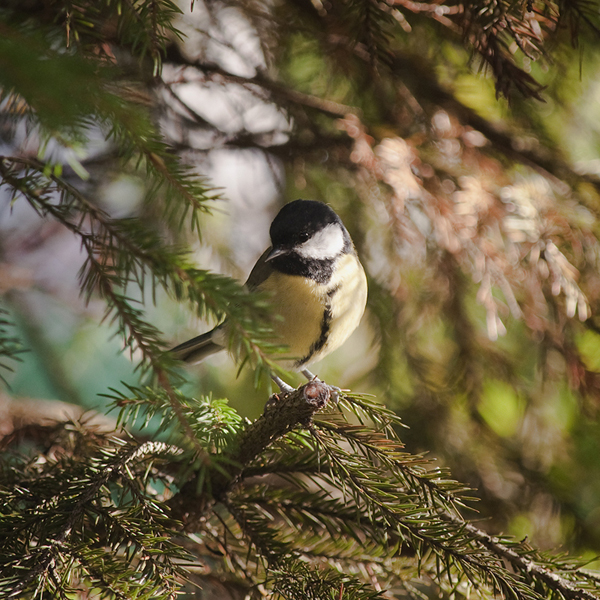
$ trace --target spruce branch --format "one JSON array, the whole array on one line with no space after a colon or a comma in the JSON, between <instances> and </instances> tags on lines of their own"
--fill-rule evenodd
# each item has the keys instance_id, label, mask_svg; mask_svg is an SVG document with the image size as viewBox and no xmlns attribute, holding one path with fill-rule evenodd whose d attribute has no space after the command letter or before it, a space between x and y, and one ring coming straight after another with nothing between
<instances>
[{"instance_id":1,"label":"spruce branch","mask_svg":"<svg viewBox=\"0 0 600 600\"><path fill-rule=\"evenodd\" d=\"M405 545L415 553L419 564L429 569L433 563L439 579L447 570L450 584L455 586L463 577L475 585L483 581L493 590L525 600L540 600L543 596L529 584L532 577L552 591L570 593L564 597L592 600L594 592L561 576L551 577L560 562L548 568L539 554L514 542L501 544L466 522L454 507L466 490L435 471L428 473L418 467L423 458L406 456L400 449L392 429L375 429L342 423L342 417L335 413L315 414L319 407L309 402L299 390L267 407L264 415L242 432L227 452L231 462L224 472L215 472L212 477L213 502L195 499L196 480L192 479L170 503L176 516L184 518L187 530L198 528L198 519L216 499L225 506L239 528L237 533L230 531L230 535L253 548L258 562L265 561L269 571L294 562L296 557L348 561L348 565L371 562L387 572L375 557ZM319 495L310 490L298 491L244 484L252 475L271 473L286 474L289 482L302 488L304 484L293 476L306 476L322 490ZM284 439L293 442L300 435L304 440L299 446L305 448L310 439L316 440L309 461L306 454L288 453L286 470L279 469L276 463L261 458L259 470L252 466L265 451L277 454ZM361 543L363 551L349 547L342 552L341 539ZM293 431L298 427L310 429L313 437ZM383 407L378 418L380 423L388 420ZM505 567L504 560L510 560L514 573ZM364 536L374 544L368 552ZM377 408L365 403L372 416ZM316 453L323 455L319 461L313 460ZM299 460L296 472L294 461L297 456ZM342 401L351 404L349 396Z\"/></svg>"},{"instance_id":2,"label":"spruce branch","mask_svg":"<svg viewBox=\"0 0 600 600\"><path fill-rule=\"evenodd\" d=\"M586 573L581 573L577 567L568 571L571 575L579 577L577 583L564 578L556 572L535 562L526 556L521 555L498 539L479 529L470 523L463 524L467 532L498 556L510 562L517 571L543 582L547 588L561 595L565 598L591 600L598 600L600 593L595 594L581 586L588 577ZM455 521L457 520L448 514L443 517ZM592 587L597 592L597 585Z\"/></svg>"},{"instance_id":3,"label":"spruce branch","mask_svg":"<svg viewBox=\"0 0 600 600\"><path fill-rule=\"evenodd\" d=\"M212 473L209 488L214 499L223 499L233 485L242 477L245 466L251 464L266 448L298 426L305 427L310 424L315 413L326 404L330 396L330 387L319 381L313 381L282 397L276 395L267 403L263 415L240 432L232 442L230 448L224 453L227 459L228 467ZM196 474L170 502L175 514L179 520L185 519L190 529L197 526L195 519L201 516L206 507L197 501L196 494L198 487L198 474Z\"/></svg>"},{"instance_id":4,"label":"spruce branch","mask_svg":"<svg viewBox=\"0 0 600 600\"><path fill-rule=\"evenodd\" d=\"M208 314L220 319L227 315L231 348L234 353L249 356L259 370L274 366L266 351L275 351L281 346L268 341L273 336L269 321L268 303L230 278L196 269L181 250L165 246L157 234L143 227L133 219L113 219L87 199L82 193L54 172L47 173L46 165L35 160L10 157L0 157L1 184L10 186L19 193L42 215L50 214L80 238L87 255L81 274L82 289L88 298L97 291L108 301L108 315L114 310L121 321L121 330L128 330L125 344L132 349L139 348L143 354L143 363L155 366L162 363L170 372L172 365L164 353L164 347L157 330L141 320L142 312L131 306L131 299L116 291L131 281L136 282L142 291L146 272L150 273L153 290L158 284L169 294L179 299L185 298L199 316L204 317ZM60 203L54 200L54 193L59 193Z\"/></svg>"},{"instance_id":5,"label":"spruce branch","mask_svg":"<svg viewBox=\"0 0 600 600\"><path fill-rule=\"evenodd\" d=\"M76 494L73 498L65 497L69 506L68 512L61 514L65 519L59 529L53 531L48 539L44 539L37 548L30 548L30 566L26 575L18 578L8 598L18 598L35 580L39 580L38 589L42 589L44 579L55 577L54 572L60 555L71 553L69 539L80 528L80 522L87 510L88 511L102 489L112 480L127 474L128 465L149 456L164 455L177 455L181 452L179 448L169 446L161 442L150 441L139 445L128 445L116 451L104 451L104 457L97 460L97 466L89 471L86 477L76 483ZM41 503L36 510L42 513L49 511L60 513L61 498L55 496L44 500L35 499L36 503ZM56 589L62 589L62 585L57 582Z\"/></svg>"},{"instance_id":6,"label":"spruce branch","mask_svg":"<svg viewBox=\"0 0 600 600\"><path fill-rule=\"evenodd\" d=\"M138 60L142 61L149 55L153 62L155 71L159 70L165 45L173 38L181 38L182 34L175 25L176 19L182 12L178 5L170 0L140 0L115 3L110 0L99 0L91 4L72 0L68 0L56 6L54 20L66 48L76 48L80 53L107 61L114 61L114 55L109 44L99 44L97 40L109 38L111 42L128 49ZM45 12L41 17L37 15L42 21L49 18ZM34 8L30 11L35 14Z\"/></svg>"},{"instance_id":7,"label":"spruce branch","mask_svg":"<svg viewBox=\"0 0 600 600\"><path fill-rule=\"evenodd\" d=\"M224 503L245 538L249 553L254 550L258 560L257 564L261 563L266 575L265 584L272 588L274 592L288 598L301 600L308 599L321 600L333 589L339 589L343 597L364 600L374 600L382 597L381 590L374 590L369 583L361 582L358 576L342 572L332 566L316 570L301 559L303 553L295 550L292 545L280 539L277 529L273 527L270 515L253 510L251 506L231 502L226 499Z\"/></svg>"},{"instance_id":8,"label":"spruce branch","mask_svg":"<svg viewBox=\"0 0 600 600\"><path fill-rule=\"evenodd\" d=\"M45 165L33 159L0 157L1 184L10 186L27 200L38 213L52 216L80 238L82 246L87 256L80 273L81 286L88 300L93 293L98 293L107 303L105 318L118 321L118 329L131 352L139 350L142 356L141 364L152 369L160 384L166 390L171 406L201 457L206 461L205 453L184 416L178 399L168 379L175 375L173 362L167 354L159 331L144 320L142 310L133 306L134 301L119 290L129 281L135 281L142 291L146 272L151 274L153 288L160 284L166 292L177 297L184 294L200 316L209 311L220 318L227 313L232 350L239 355L250 357L259 374L272 364L264 349L277 347L266 339L272 333L268 323L266 304L258 302L240 285L225 277L212 275L194 268L180 251L165 247L156 234L138 226L133 220L114 220L91 202L77 189L55 173L48 173ZM54 199L55 192L61 195L58 204Z\"/></svg>"},{"instance_id":9,"label":"spruce branch","mask_svg":"<svg viewBox=\"0 0 600 600\"><path fill-rule=\"evenodd\" d=\"M390 57L390 76L400 85L407 85L418 100L430 113L440 106L454 114L466 125L482 133L491 143L481 151L494 154L501 153L509 159L521 163L558 182L562 177L574 185L587 182L600 190L600 182L596 174L576 172L561 155L546 148L522 148L518 141L518 136L502 129L456 98L453 93L440 84L432 69L418 56L413 56L395 48ZM208 76L245 85L250 89L257 86L282 102L313 109L333 118L344 118L351 114L361 115L362 111L358 107L300 92L259 72L254 77L244 77L232 74L218 65L190 59L183 56L173 45L168 51L168 60L175 64L194 67ZM367 64L371 55L360 45L352 45L351 38L338 35L324 35L323 43L326 49L326 55L337 56L341 47ZM334 138L331 143L349 157L351 149L345 145L343 139ZM297 150L293 140L284 146L283 156L287 157L290 149ZM331 138L326 130L320 128L316 133L321 140ZM446 15L443 5L431 5L429 10L437 15L434 6ZM460 13L457 7L449 7L452 15ZM348 160L348 168L355 168L354 162ZM311 151L310 147L303 145L300 150ZM270 152L279 153L276 148L270 148ZM315 149L320 148L323 141L319 141ZM595 212L595 207L590 204L589 208Z\"/></svg>"},{"instance_id":10,"label":"spruce branch","mask_svg":"<svg viewBox=\"0 0 600 600\"><path fill-rule=\"evenodd\" d=\"M315 422L315 433L332 469L318 474L332 485L341 484L344 495L346 489L358 513L364 514L374 525L383 523L392 532L398 527L397 533L411 545L419 556L424 556L429 548L449 567L453 565L473 582L483 577L505 592L510 591L520 598L541 598L528 584L531 576L549 589L573 598L599 598L593 592L599 589L593 584L589 592L583 584L584 576L571 567L567 567L567 572L577 578L575 583L555 573L558 563L554 562L551 567L545 566L545 559L531 549L512 542L509 546L483 532L464 520L460 514L452 510L452 502L447 502L446 481L439 485L434 479L426 479L425 483L433 496L431 504L419 494L412 500L409 495L403 508L401 499L405 490L417 492L424 482L417 480L406 489L401 483L386 482L385 470L391 459L397 460L397 448L396 444L381 445L376 432L371 432L372 442L366 446L355 446L357 432L369 435L362 427L349 426L335 430L350 444L351 451L342 449L334 437L328 438L327 432L332 430L326 426L327 416ZM504 560L509 560L519 577L501 567ZM368 465L378 465L373 471L361 460L364 455L371 455ZM382 455L376 458L372 448L381 449ZM408 507L420 506L413 514ZM444 527L443 522L451 523L453 527ZM406 506L409 510L403 515Z\"/></svg>"},{"instance_id":11,"label":"spruce branch","mask_svg":"<svg viewBox=\"0 0 600 600\"><path fill-rule=\"evenodd\" d=\"M576 43L579 37L580 23L584 23L596 37L600 31L597 21L597 14L591 2L513 2L505 0L491 0L482 4L474 2L444 3L415 2L411 0L386 0L386 4L400 7L414 14L425 15L441 24L451 32L462 37L466 46L475 52L491 69L495 78L498 95L509 97L514 87L526 98L543 99L541 93L545 89L522 66L518 65L511 44L516 45L524 57L535 60L546 56L546 47L551 45L552 38L557 36L562 24L566 22L570 24L572 42Z\"/></svg>"},{"instance_id":12,"label":"spruce branch","mask_svg":"<svg viewBox=\"0 0 600 600\"><path fill-rule=\"evenodd\" d=\"M404 541L417 555L424 565L429 552L445 566L437 568L439 578L445 569L454 570L475 584L484 579L494 590L523 599L543 598L529 585L529 577L533 576L553 590L581 591L580 597L589 600L596 596L577 585L559 578L551 581L546 575L552 572L540 563L541 558L529 549L512 545L516 550L494 545L455 511L446 480L436 481L435 475L429 478L419 472L407 482L406 475L398 470L387 471L398 459L398 447L394 440L383 442L380 432L354 426L341 427L337 417L333 418L335 429L324 424L333 416L326 414L314 419L313 434L318 442L315 452L321 451L325 456L310 477L313 481L322 480L323 498L315 502L314 492L271 492L266 488L255 497L251 490L238 490L225 502L242 529L253 540L258 552L277 563L294 547L298 553L311 552L310 538L298 537L299 531L286 535L281 528L266 535L270 520L260 512L281 515L282 521L302 530L301 524L319 531L357 539L358 531L383 546ZM345 501L343 507L329 490L338 488ZM516 573L507 570L503 564L510 554ZM357 444L357 433L364 434L364 443ZM429 500L418 491L424 487L428 490ZM342 449L340 439L351 445L349 449ZM307 474L305 464L300 473ZM415 475L409 467L408 475ZM255 538L260 530L260 540Z\"/></svg>"},{"instance_id":13,"label":"spruce branch","mask_svg":"<svg viewBox=\"0 0 600 600\"><path fill-rule=\"evenodd\" d=\"M36 134L45 139L53 139L66 148L79 147L84 143L90 127L102 127L106 140L115 142L121 165L130 163L145 167L149 200L159 192L164 200L162 210L168 223L181 225L188 216L192 228L199 232L199 213L208 211L207 203L219 197L192 167L185 165L166 143L153 122L148 106L148 98L122 81L122 74L113 60L99 59L96 47L89 51L84 47L78 54L57 48L56 41L50 33L33 35L26 25L9 26L0 19L0 33L4 34L0 46L0 60L3 56L5 68L0 75L0 96L6 104L5 114L12 114L14 120L27 117L31 127L36 126ZM170 0L143 0L131 5L133 14L144 13L151 21L158 19L157 28L164 27L179 10ZM157 35L154 27L153 34L132 36L131 43L145 48L158 42L163 48L167 38ZM112 2L108 2L107 12L122 11ZM86 9L78 7L74 12L85 20ZM128 12L126 3L120 20L127 22ZM157 61L162 52L155 48L150 51ZM23 70L37 75L30 78L22 78ZM128 25L123 25L119 32L127 37ZM62 85L56 86L56 76L49 73L58 73ZM93 29L101 24L94 20L89 25Z\"/></svg>"},{"instance_id":14,"label":"spruce branch","mask_svg":"<svg viewBox=\"0 0 600 600\"><path fill-rule=\"evenodd\" d=\"M250 582L266 581L266 586L278 589L271 572L293 572L296 564L306 564L312 574L304 593L312 593L343 568L347 589L355 589L357 598L369 597L399 575L397 570L412 553L421 567L442 583L447 574L449 587L456 587L463 578L517 598L541 600L542 594L532 586L532 580L571 599L593 600L597 585L557 559L546 561L529 547L508 540L500 541L475 528L456 513L444 511L447 491L446 482L430 481L430 494L439 493L439 501L424 502L419 489L423 484L417 480L400 482L400 471L389 468L396 462L411 464L399 449L391 430L380 424L390 422L385 407L377 417L376 405L359 397L356 404L367 406L370 421L380 423L369 431L367 425L342 427L339 412L319 413L329 394L329 387L316 381L287 396L272 401L258 421L234 432L221 450L220 468L210 465L211 486L202 486L204 498L197 493L197 479L193 479L169 502L173 516L187 516L185 527L214 540L238 571L242 570ZM246 484L257 461L269 472L265 452L281 457L279 448L291 442L292 446L309 451L312 456L312 474L302 453L299 474L309 476L322 492L258 484ZM127 465L160 448L145 444L110 456L105 464L127 477ZM134 531L104 511L102 517L117 537L137 538ZM226 539L206 522L211 515L219 520L228 533ZM95 557L81 555L79 562L91 561L88 572L94 573ZM342 399L344 411L349 409L351 397ZM388 443L380 438L383 431L393 436ZM164 396L159 405L167 409L170 401ZM93 487L100 485L99 475L91 479ZM219 503L231 516L219 515ZM71 555L78 557L82 550L76 545ZM317 575L315 565L329 565ZM573 581L558 574L562 571L577 579ZM511 563L514 573L505 569L504 561ZM79 492L80 503L86 501L86 492ZM144 548L144 538L139 538L136 548ZM115 579L104 579L107 590ZM176 447L172 451L178 458L182 452ZM131 489L140 502L144 497ZM329 418L336 427L325 426ZM296 455L288 451L288 461ZM308 433L296 431L308 428Z\"/></svg>"},{"instance_id":15,"label":"spruce branch","mask_svg":"<svg viewBox=\"0 0 600 600\"><path fill-rule=\"evenodd\" d=\"M385 10L384 4L371 0L350 0L344 7L343 19L346 23L349 36L355 43L364 46L369 56L369 65L376 76L381 65L389 65L391 28L393 20L389 12Z\"/></svg>"},{"instance_id":16,"label":"spruce branch","mask_svg":"<svg viewBox=\"0 0 600 600\"><path fill-rule=\"evenodd\" d=\"M343 418L330 418L326 420L317 420L315 424L318 429L333 436L342 436L351 446L354 451L368 458L369 462L389 470L403 485L403 489L413 490L418 496L419 502L437 509L442 501L445 510L458 514L459 507L464 507L467 500L463 495L470 489L451 479L447 470L439 469L428 470L423 467L430 462L420 456L402 452L404 445L390 432L376 432L367 427L348 424Z\"/></svg>"}]
</instances>

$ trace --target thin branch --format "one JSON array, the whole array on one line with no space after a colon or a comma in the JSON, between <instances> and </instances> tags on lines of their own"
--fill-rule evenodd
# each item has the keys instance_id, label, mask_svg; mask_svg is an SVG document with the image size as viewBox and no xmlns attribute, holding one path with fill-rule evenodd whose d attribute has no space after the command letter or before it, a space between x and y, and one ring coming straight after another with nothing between
<instances>
[{"instance_id":1,"label":"thin branch","mask_svg":"<svg viewBox=\"0 0 600 600\"><path fill-rule=\"evenodd\" d=\"M566 598L592 600L598 600L600 596L578 587L571 582L554 572L519 554L502 543L496 538L468 523L463 522L448 514L443 514L442 518L465 527L468 532L485 547L492 551L498 556L510 562L516 570L525 574L530 574L541 580L551 589L561 594Z\"/></svg>"},{"instance_id":2,"label":"thin branch","mask_svg":"<svg viewBox=\"0 0 600 600\"><path fill-rule=\"evenodd\" d=\"M228 82L246 85L255 85L270 92L275 97L298 105L313 109L332 117L344 117L349 114L360 114L359 110L355 107L324 99L313 95L300 92L271 79L259 72L253 77L245 77L232 74L216 64L190 60L183 56L175 46L171 46L168 51L167 58L171 63L195 68L204 73L209 77L217 77Z\"/></svg>"}]
</instances>

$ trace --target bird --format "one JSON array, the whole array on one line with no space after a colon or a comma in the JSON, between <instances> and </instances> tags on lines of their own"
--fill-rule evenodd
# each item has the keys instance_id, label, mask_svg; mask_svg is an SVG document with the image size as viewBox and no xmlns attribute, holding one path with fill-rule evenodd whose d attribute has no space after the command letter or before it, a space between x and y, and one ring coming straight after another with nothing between
<instances>
[{"instance_id":1,"label":"bird","mask_svg":"<svg viewBox=\"0 0 600 600\"><path fill-rule=\"evenodd\" d=\"M280 317L273 320L272 326L278 338L287 348L280 363L284 369L302 372L310 381L316 377L307 369L309 365L320 360L341 346L358 326L365 310L367 298L367 278L349 233L340 218L330 206L320 201L297 199L283 206L272 222L269 230L271 243L255 264L245 284L250 291L259 291L268 293L273 312ZM226 321L218 326L173 348L170 352L177 359L194 364L226 348ZM274 380L283 392L293 389L272 373Z\"/></svg>"}]
</instances>

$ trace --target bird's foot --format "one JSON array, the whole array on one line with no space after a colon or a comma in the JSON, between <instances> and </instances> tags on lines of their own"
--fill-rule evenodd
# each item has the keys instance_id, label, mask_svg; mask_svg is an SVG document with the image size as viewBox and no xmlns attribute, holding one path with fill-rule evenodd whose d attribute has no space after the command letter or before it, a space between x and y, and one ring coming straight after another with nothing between
<instances>
[{"instance_id":1,"label":"bird's foot","mask_svg":"<svg viewBox=\"0 0 600 600\"><path fill-rule=\"evenodd\" d=\"M317 380L319 378L307 369L302 369L301 372L304 377L309 381Z\"/></svg>"},{"instance_id":2,"label":"bird's foot","mask_svg":"<svg viewBox=\"0 0 600 600\"><path fill-rule=\"evenodd\" d=\"M279 388L281 393L285 395L292 393L295 389L280 378L276 375L272 374L271 377L274 382Z\"/></svg>"},{"instance_id":3,"label":"bird's foot","mask_svg":"<svg viewBox=\"0 0 600 600\"><path fill-rule=\"evenodd\" d=\"M333 402L337 405L339 401L340 396L342 393L342 389L336 386L331 385L323 382L329 388L330 392L330 397ZM309 382L314 381L322 381L308 369L302 369L301 372L304 377L306 377Z\"/></svg>"}]
</instances>

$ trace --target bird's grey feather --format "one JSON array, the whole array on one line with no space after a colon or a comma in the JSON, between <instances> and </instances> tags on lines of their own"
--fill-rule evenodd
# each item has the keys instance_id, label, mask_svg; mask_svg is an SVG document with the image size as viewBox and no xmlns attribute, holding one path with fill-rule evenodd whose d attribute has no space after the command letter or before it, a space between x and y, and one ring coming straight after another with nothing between
<instances>
[{"instance_id":1,"label":"bird's grey feather","mask_svg":"<svg viewBox=\"0 0 600 600\"><path fill-rule=\"evenodd\" d=\"M200 362L209 356L223 349L223 347L213 341L213 337L215 330L210 331L198 336L179 345L170 351L176 359L194 364Z\"/></svg>"}]
</instances>

